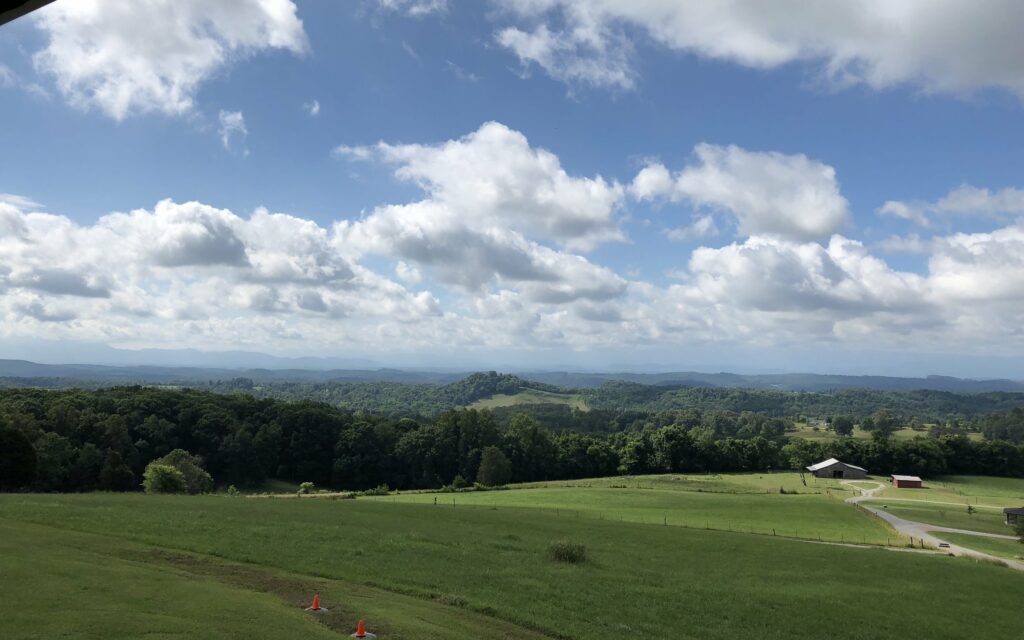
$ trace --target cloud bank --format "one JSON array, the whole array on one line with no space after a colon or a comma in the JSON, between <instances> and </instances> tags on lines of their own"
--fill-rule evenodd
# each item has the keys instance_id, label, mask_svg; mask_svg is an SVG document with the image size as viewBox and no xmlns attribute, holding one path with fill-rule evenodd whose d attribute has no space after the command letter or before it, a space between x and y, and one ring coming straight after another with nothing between
<instances>
[{"instance_id":1,"label":"cloud bank","mask_svg":"<svg viewBox=\"0 0 1024 640\"><path fill-rule=\"evenodd\" d=\"M806 156L698 144L689 163L675 170L653 162L627 181L570 174L553 152L535 147L521 133L493 121L462 137L433 144L379 143L369 147L338 146L338 162L363 162L421 190L411 202L383 203L359 216L342 216L327 226L293 214L257 209L245 216L207 203L163 200L148 208L110 213L89 224L79 224L26 198L9 194L0 198L0 337L72 339L135 347L192 347L295 351L296 346L337 352L433 349L596 349L680 345L837 345L852 348L966 349L1020 354L1024 345L1019 328L1024 316L1024 221L1016 214L1017 191L960 187L940 201L949 210L1000 214L991 231L914 238L927 266L918 274L894 267L849 234L848 205L832 167ZM593 257L629 239L630 209L655 199L665 202L656 215L691 220L685 240L698 245L679 254L668 284L624 273Z\"/></svg>"}]
</instances>

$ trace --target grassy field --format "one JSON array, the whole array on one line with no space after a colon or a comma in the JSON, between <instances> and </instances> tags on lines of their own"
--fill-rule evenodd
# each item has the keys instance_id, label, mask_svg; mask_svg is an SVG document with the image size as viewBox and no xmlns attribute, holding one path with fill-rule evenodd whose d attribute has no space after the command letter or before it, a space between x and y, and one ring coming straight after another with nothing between
<instances>
[{"instance_id":1,"label":"grassy field","mask_svg":"<svg viewBox=\"0 0 1024 640\"><path fill-rule=\"evenodd\" d=\"M796 473L769 474L675 475L639 476L520 485L508 491L468 492L453 494L413 493L377 498L394 503L412 503L445 506L452 505L485 509L516 510L527 515L539 510L565 518L585 518L807 538L827 541L878 544L898 544L898 536L880 520L842 503L841 499L853 495L848 488L833 481L811 479L805 487Z\"/></svg>"},{"instance_id":2,"label":"grassy field","mask_svg":"<svg viewBox=\"0 0 1024 640\"><path fill-rule=\"evenodd\" d=\"M803 494L835 495L844 498L855 494L850 488L835 480L816 478L805 473L803 479L798 472L758 472L754 473L697 474L664 474L620 476L580 480L550 481L513 485L513 488L547 488L554 487L664 489L668 490L725 493L778 493L780 489Z\"/></svg>"},{"instance_id":3,"label":"grassy field","mask_svg":"<svg viewBox=\"0 0 1024 640\"><path fill-rule=\"evenodd\" d=\"M967 505L987 506L1000 509L1006 506L1017 506L1024 505L1024 478L1001 478L978 476L946 476L933 479L925 479L923 489L897 489L890 486L880 493L881 497L901 498L939 502L946 502Z\"/></svg>"},{"instance_id":4,"label":"grassy field","mask_svg":"<svg viewBox=\"0 0 1024 640\"><path fill-rule=\"evenodd\" d=\"M270 639L285 638L336 639L353 631L359 618L371 619L371 629L385 638L474 640L478 638L539 639L545 635L439 602L380 589L354 582L286 572L259 565L232 563L218 557L198 555L132 543L123 539L0 519L0 549L13 563L4 565L4 579L0 584L0 635L4 640L38 638L209 638ZM329 612L313 614L302 611L316 592Z\"/></svg>"},{"instance_id":5,"label":"grassy field","mask_svg":"<svg viewBox=\"0 0 1024 640\"><path fill-rule=\"evenodd\" d=\"M888 486L877 494L878 498L866 503L876 507L885 505L888 511L902 518L935 525L1010 535L1013 531L1005 524L1002 509L1006 506L1024 505L1024 479L971 476L947 476L934 479L926 479L922 489L898 489ZM967 511L968 504L975 510L971 515Z\"/></svg>"},{"instance_id":6,"label":"grassy field","mask_svg":"<svg viewBox=\"0 0 1024 640\"><path fill-rule=\"evenodd\" d=\"M834 440L840 437L823 425L811 425L806 423L796 422L794 431L787 432L786 436L804 438L810 440ZM893 438L897 440L910 440L916 437L929 435L927 430L916 430L909 428L898 429L893 434ZM863 430L857 425L851 437L859 439L868 439L872 437L871 433ZM975 441L984 440L981 433L969 433L968 438ZM813 426L819 426L816 431Z\"/></svg>"},{"instance_id":7,"label":"grassy field","mask_svg":"<svg viewBox=\"0 0 1024 640\"><path fill-rule=\"evenodd\" d=\"M337 637L311 617L265 593L246 592L209 579L198 578L173 567L131 559L130 547L111 539L42 527L2 521L0 525L0 555L3 559L0 586L0 635L7 640L23 640L49 638L91 638L102 639L208 637L270 640L287 636L324 640Z\"/></svg>"},{"instance_id":8,"label":"grassy field","mask_svg":"<svg viewBox=\"0 0 1024 640\"><path fill-rule=\"evenodd\" d=\"M949 542L1004 558L1024 560L1024 545L1018 541L989 538L967 534L939 533L940 538Z\"/></svg>"},{"instance_id":9,"label":"grassy field","mask_svg":"<svg viewBox=\"0 0 1024 640\"><path fill-rule=\"evenodd\" d=\"M368 500L300 500L91 494L0 496L0 527L7 549L17 549L21 568L16 581L4 581L12 596L0 598L0 637L69 637L69 618L46 612L52 626L27 613L48 589L61 600L52 606L84 612L101 600L78 585L107 582L110 599L125 591L143 599L145 591L165 593L153 580L165 576L172 602L112 604L118 615L96 616L88 632L73 637L126 637L157 624L146 611L183 616L189 638L239 637L221 633L211 617L254 638L292 624L295 630L276 637L317 637L296 608L315 588L349 620L364 616L388 638L603 638L635 635L651 638L818 638L823 627L856 629L860 638L923 637L944 638L1013 636L1019 624L1016 612L1024 585L1023 576L1002 568L939 556L814 544L782 538L561 516L546 510L459 508ZM554 564L546 554L551 541L570 539L587 545L588 561L578 565ZM84 562L94 562L116 572L108 575ZM202 580L181 581L184 573L200 574ZM957 589L929 589L942 584L957 584ZM199 599L210 604L210 612L194 603ZM79 568L63 572L64 560ZM229 586L234 596L219 595Z\"/></svg>"},{"instance_id":10,"label":"grassy field","mask_svg":"<svg viewBox=\"0 0 1024 640\"><path fill-rule=\"evenodd\" d=\"M517 394L499 394L474 402L470 407L477 409L490 409L527 404L560 404L584 411L589 409L583 398L574 394L561 394L532 389L524 389Z\"/></svg>"},{"instance_id":11,"label":"grassy field","mask_svg":"<svg viewBox=\"0 0 1024 640\"><path fill-rule=\"evenodd\" d=\"M863 504L875 507L885 506L887 511L901 518L933 525L999 534L1012 535L1012 529L1006 525L1001 510L982 506L976 507L976 513L968 514L966 506L924 502L903 502L881 500L866 500Z\"/></svg>"}]
</instances>

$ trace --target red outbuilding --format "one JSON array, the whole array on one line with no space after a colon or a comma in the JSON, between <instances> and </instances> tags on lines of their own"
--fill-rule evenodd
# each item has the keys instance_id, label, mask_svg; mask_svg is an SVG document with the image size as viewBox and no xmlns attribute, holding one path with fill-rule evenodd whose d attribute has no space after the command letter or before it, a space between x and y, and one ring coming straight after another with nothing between
<instances>
[{"instance_id":1,"label":"red outbuilding","mask_svg":"<svg viewBox=\"0 0 1024 640\"><path fill-rule=\"evenodd\" d=\"M916 476L902 475L892 475L891 477L894 488L922 488L922 479Z\"/></svg>"}]
</instances>

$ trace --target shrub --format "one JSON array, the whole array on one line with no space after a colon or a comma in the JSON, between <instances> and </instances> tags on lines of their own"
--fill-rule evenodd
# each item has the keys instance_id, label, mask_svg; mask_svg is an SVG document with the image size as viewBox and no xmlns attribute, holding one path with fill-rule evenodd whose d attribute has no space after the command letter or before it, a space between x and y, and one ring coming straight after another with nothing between
<instances>
[{"instance_id":1,"label":"shrub","mask_svg":"<svg viewBox=\"0 0 1024 640\"><path fill-rule=\"evenodd\" d=\"M229 496L234 497L239 495L240 493L237 488L234 484L230 484L227 490L228 497Z\"/></svg>"},{"instance_id":2,"label":"shrub","mask_svg":"<svg viewBox=\"0 0 1024 640\"><path fill-rule=\"evenodd\" d=\"M153 461L158 464L172 466L182 473L186 482L187 492L191 494L209 493L213 488L213 480L203 467L201 458L182 449L175 449L166 455Z\"/></svg>"},{"instance_id":3,"label":"shrub","mask_svg":"<svg viewBox=\"0 0 1024 640\"><path fill-rule=\"evenodd\" d=\"M587 557L587 551L585 545L564 540L560 540L551 543L548 548L548 556L552 561L576 564L586 561Z\"/></svg>"},{"instance_id":4,"label":"shrub","mask_svg":"<svg viewBox=\"0 0 1024 640\"><path fill-rule=\"evenodd\" d=\"M457 474L450 485L454 489L460 489L465 488L469 486L469 484L461 474Z\"/></svg>"},{"instance_id":5,"label":"shrub","mask_svg":"<svg viewBox=\"0 0 1024 640\"><path fill-rule=\"evenodd\" d=\"M179 494L186 493L188 489L184 474L173 466L152 462L146 468L143 475L143 486L146 493L153 494Z\"/></svg>"},{"instance_id":6,"label":"shrub","mask_svg":"<svg viewBox=\"0 0 1024 640\"><path fill-rule=\"evenodd\" d=\"M487 491L504 490L508 490L508 486L492 486L486 485L476 482L473 486L474 491Z\"/></svg>"},{"instance_id":7,"label":"shrub","mask_svg":"<svg viewBox=\"0 0 1024 640\"><path fill-rule=\"evenodd\" d=\"M297 493L300 495L311 494L315 490L315 486L313 482L302 482L299 486Z\"/></svg>"},{"instance_id":8,"label":"shrub","mask_svg":"<svg viewBox=\"0 0 1024 640\"><path fill-rule=\"evenodd\" d=\"M374 488L365 490L358 493L358 495L365 496L384 496L390 494L390 489L387 484L383 484Z\"/></svg>"}]
</instances>

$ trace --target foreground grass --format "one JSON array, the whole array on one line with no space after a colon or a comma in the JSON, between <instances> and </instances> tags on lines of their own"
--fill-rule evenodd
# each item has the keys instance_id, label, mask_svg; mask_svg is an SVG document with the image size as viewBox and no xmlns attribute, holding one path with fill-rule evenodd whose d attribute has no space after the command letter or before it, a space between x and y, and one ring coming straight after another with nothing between
<instances>
[{"instance_id":1,"label":"foreground grass","mask_svg":"<svg viewBox=\"0 0 1024 640\"><path fill-rule=\"evenodd\" d=\"M1004 540L966 534L944 533L935 533L938 537L949 542L968 548L991 554L1000 557L1011 559L1024 560L1024 545L1015 540Z\"/></svg>"},{"instance_id":2,"label":"foreground grass","mask_svg":"<svg viewBox=\"0 0 1024 640\"><path fill-rule=\"evenodd\" d=\"M10 640L65 638L125 639L134 638L226 638L275 640L286 636L328 640L337 636L295 607L289 607L270 595L234 589L216 581L199 579L166 566L148 564L110 554L112 544L89 544L77 535L57 530L0 522L0 555L3 559L0 586L0 637Z\"/></svg>"},{"instance_id":3,"label":"foreground grass","mask_svg":"<svg viewBox=\"0 0 1024 640\"><path fill-rule=\"evenodd\" d=\"M428 614L402 615L387 599L413 596L434 611L433 624L442 626L459 614L487 617L494 625L477 633L479 639L515 637L508 629L561 638L594 639L625 636L674 639L777 638L820 638L822 628L854 629L857 638L927 637L932 638L1011 637L1020 630L1017 611L1024 588L1024 578L1014 571L945 557L813 544L779 538L558 516L546 510L459 508L365 500L293 500L93 494L68 496L0 495L0 523L8 528L34 522L58 529L91 532L120 543L192 552L265 571L278 571L341 585L333 598L342 603L353 598L345 589L363 589L362 607L374 606L392 629ZM585 544L588 560L580 564L554 563L546 551L556 539ZM24 570L16 589L33 594L44 580ZM0 637L10 637L6 630L14 604L0 599ZM24 539L10 543L29 554L26 566L35 566L38 547ZM94 569L85 566L68 576L68 607L76 599L74 573L88 577ZM474 637L469 635L426 636L392 634L385 637ZM134 605L120 607L123 616L135 617ZM279 633L281 637L317 637L302 633ZM956 583L956 590L928 587ZM34 629L34 623L24 619L22 629Z\"/></svg>"}]
</instances>

